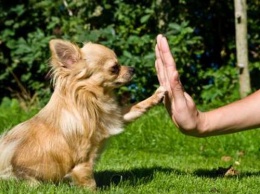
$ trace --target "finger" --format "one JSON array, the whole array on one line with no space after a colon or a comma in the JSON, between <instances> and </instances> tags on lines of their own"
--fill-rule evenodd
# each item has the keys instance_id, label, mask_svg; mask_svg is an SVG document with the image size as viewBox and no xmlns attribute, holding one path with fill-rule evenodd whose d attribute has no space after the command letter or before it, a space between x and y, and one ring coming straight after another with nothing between
<instances>
[{"instance_id":1,"label":"finger","mask_svg":"<svg viewBox=\"0 0 260 194\"><path fill-rule=\"evenodd\" d=\"M162 33L161 35L160 33L157 37L157 43L155 48L156 60L156 67L158 79L160 83L160 85L164 86L169 92L170 88L169 83L167 79L166 70L164 66L164 64L161 53L160 48L161 40L163 37Z\"/></svg>"},{"instance_id":2,"label":"finger","mask_svg":"<svg viewBox=\"0 0 260 194\"><path fill-rule=\"evenodd\" d=\"M157 37L157 42L158 54L160 58L162 58L162 54L161 51L162 53L161 48L161 40L163 37L163 35L159 34Z\"/></svg>"},{"instance_id":3,"label":"finger","mask_svg":"<svg viewBox=\"0 0 260 194\"><path fill-rule=\"evenodd\" d=\"M164 86L164 82L165 83L163 80L165 79L164 74L160 69L160 65L158 64L158 60L156 60L155 63L156 70L157 74L157 76L160 86Z\"/></svg>"},{"instance_id":4,"label":"finger","mask_svg":"<svg viewBox=\"0 0 260 194\"><path fill-rule=\"evenodd\" d=\"M171 53L167 39L164 37L162 37L158 40L160 40L159 46L160 54L164 65L167 69L167 72L175 71L176 70L176 66L175 61Z\"/></svg>"},{"instance_id":5,"label":"finger","mask_svg":"<svg viewBox=\"0 0 260 194\"><path fill-rule=\"evenodd\" d=\"M155 65L157 73L157 75L160 85L164 87L168 92L169 95L171 95L171 90L170 83L167 77L166 69L165 69L161 59L160 56L159 54L158 56L158 47L156 46L157 59L156 58Z\"/></svg>"},{"instance_id":6,"label":"finger","mask_svg":"<svg viewBox=\"0 0 260 194\"><path fill-rule=\"evenodd\" d=\"M161 86L165 86L166 80L165 73L164 71L162 62L160 56L158 49L158 45L156 44L155 48L156 58L155 65L157 73L158 80Z\"/></svg>"},{"instance_id":7,"label":"finger","mask_svg":"<svg viewBox=\"0 0 260 194\"><path fill-rule=\"evenodd\" d=\"M196 105L192 98L188 93L184 92L184 95L186 99L187 103L187 105L190 107L188 108L195 109L196 109Z\"/></svg>"},{"instance_id":8,"label":"finger","mask_svg":"<svg viewBox=\"0 0 260 194\"><path fill-rule=\"evenodd\" d=\"M164 70L164 80L160 80L163 82L165 81L166 88L169 93L170 96L172 96L174 103L172 103L172 105L181 104L185 103L185 99L184 92L182 85L182 84L179 78L179 74L176 68L176 64L170 50L168 42L166 38L161 35L157 35L157 59L161 59L157 61L157 65L158 67ZM170 90L167 89L169 88Z\"/></svg>"},{"instance_id":9,"label":"finger","mask_svg":"<svg viewBox=\"0 0 260 194\"><path fill-rule=\"evenodd\" d=\"M163 66L162 68L164 69L165 77L166 77L165 80L169 83L166 85L170 85L171 93L173 94L171 94L174 99L175 103L185 100L184 91L181 83L179 78L179 74L176 68L176 64L170 50L169 45L166 38L162 36L158 35L157 37L157 41L159 41L158 47L158 51L157 51L160 55L161 62Z\"/></svg>"},{"instance_id":10,"label":"finger","mask_svg":"<svg viewBox=\"0 0 260 194\"><path fill-rule=\"evenodd\" d=\"M160 44L161 40L161 39L163 36L164 35L161 34L157 35L156 40L157 38L156 42L157 40L157 44ZM160 45L158 46L160 47Z\"/></svg>"}]
</instances>

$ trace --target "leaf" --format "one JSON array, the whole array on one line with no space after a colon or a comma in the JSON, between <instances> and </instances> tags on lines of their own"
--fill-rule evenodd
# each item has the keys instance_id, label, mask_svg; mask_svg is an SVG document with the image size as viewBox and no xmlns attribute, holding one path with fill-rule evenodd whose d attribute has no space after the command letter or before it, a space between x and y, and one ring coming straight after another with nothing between
<instances>
[{"instance_id":1,"label":"leaf","mask_svg":"<svg viewBox=\"0 0 260 194\"><path fill-rule=\"evenodd\" d=\"M217 174L221 176L228 177L232 176L236 176L240 173L236 170L235 170L233 166L229 166L228 168L219 167L217 170Z\"/></svg>"},{"instance_id":2,"label":"leaf","mask_svg":"<svg viewBox=\"0 0 260 194\"><path fill-rule=\"evenodd\" d=\"M231 161L232 159L232 157L230 156L222 156L221 159L222 161L227 162Z\"/></svg>"},{"instance_id":3,"label":"leaf","mask_svg":"<svg viewBox=\"0 0 260 194\"><path fill-rule=\"evenodd\" d=\"M125 50L123 51L123 55L129 58L133 57L132 56L131 53Z\"/></svg>"},{"instance_id":4,"label":"leaf","mask_svg":"<svg viewBox=\"0 0 260 194\"><path fill-rule=\"evenodd\" d=\"M146 15L142 17L141 17L140 21L141 23L145 23L149 20L150 16L151 15Z\"/></svg>"},{"instance_id":5,"label":"leaf","mask_svg":"<svg viewBox=\"0 0 260 194\"><path fill-rule=\"evenodd\" d=\"M235 176L239 175L239 172L236 170L231 166L226 172L224 175L226 177Z\"/></svg>"},{"instance_id":6,"label":"leaf","mask_svg":"<svg viewBox=\"0 0 260 194\"><path fill-rule=\"evenodd\" d=\"M3 23L7 26L9 26L13 25L14 21L15 20L7 20Z\"/></svg>"}]
</instances>

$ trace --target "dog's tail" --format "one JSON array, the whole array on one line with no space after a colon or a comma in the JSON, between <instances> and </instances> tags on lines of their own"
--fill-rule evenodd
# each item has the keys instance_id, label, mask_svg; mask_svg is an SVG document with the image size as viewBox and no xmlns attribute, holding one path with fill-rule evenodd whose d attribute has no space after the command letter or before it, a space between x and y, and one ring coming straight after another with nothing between
<instances>
[{"instance_id":1,"label":"dog's tail","mask_svg":"<svg viewBox=\"0 0 260 194\"><path fill-rule=\"evenodd\" d=\"M6 179L15 178L15 175L14 175L12 166L11 161L13 157L15 151L19 143L19 141L15 141L7 142L4 137L1 137L0 140L0 179Z\"/></svg>"}]
</instances>

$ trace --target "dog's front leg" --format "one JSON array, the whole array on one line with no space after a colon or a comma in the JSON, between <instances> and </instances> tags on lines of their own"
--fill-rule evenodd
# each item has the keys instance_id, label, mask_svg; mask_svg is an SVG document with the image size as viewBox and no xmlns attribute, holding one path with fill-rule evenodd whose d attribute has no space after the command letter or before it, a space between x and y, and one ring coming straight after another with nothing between
<instances>
[{"instance_id":1,"label":"dog's front leg","mask_svg":"<svg viewBox=\"0 0 260 194\"><path fill-rule=\"evenodd\" d=\"M81 163L77 165L73 168L71 172L64 177L65 180L68 180L74 185L80 186L87 187L91 190L95 190L96 188L96 183L94 179L93 170L93 165L92 165L88 162L84 162L86 163Z\"/></svg>"},{"instance_id":2,"label":"dog's front leg","mask_svg":"<svg viewBox=\"0 0 260 194\"><path fill-rule=\"evenodd\" d=\"M166 91L164 88L165 87L160 86L153 95L146 99L132 106L123 108L123 116L124 122L130 122L138 118L142 115L150 108L159 103L163 98Z\"/></svg>"}]
</instances>

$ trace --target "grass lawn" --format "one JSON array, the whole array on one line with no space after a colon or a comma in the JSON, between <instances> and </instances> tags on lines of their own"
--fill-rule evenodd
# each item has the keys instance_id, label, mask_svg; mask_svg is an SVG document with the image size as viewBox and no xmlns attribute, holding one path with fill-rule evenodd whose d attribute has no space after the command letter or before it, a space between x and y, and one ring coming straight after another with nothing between
<instances>
[{"instance_id":1,"label":"grass lawn","mask_svg":"<svg viewBox=\"0 0 260 194\"><path fill-rule=\"evenodd\" d=\"M146 194L158 193L162 194L167 193L179 194L186 193L239 193L243 194L248 193L253 194L260 193L260 130L253 130L230 135L205 138L195 138L186 136L182 134L175 128L163 107L158 106L154 108L147 114L133 123L127 126L125 132L110 139L105 150L95 168L95 175L98 186L97 193L105 194L109 193L114 194L120 193L133 194L142 193ZM30 187L21 182L9 181L0 181L0 193L22 193L26 194L35 193L58 193L62 194L69 193L90 193L86 189L74 187L64 184L57 185L49 184L43 184L37 187ZM0 107L0 129L3 130L31 116L35 111L23 113L18 108L4 107ZM231 165L235 170L234 175L224 176L225 173Z\"/></svg>"}]
</instances>

